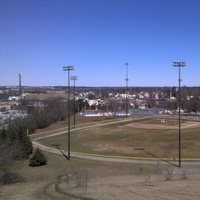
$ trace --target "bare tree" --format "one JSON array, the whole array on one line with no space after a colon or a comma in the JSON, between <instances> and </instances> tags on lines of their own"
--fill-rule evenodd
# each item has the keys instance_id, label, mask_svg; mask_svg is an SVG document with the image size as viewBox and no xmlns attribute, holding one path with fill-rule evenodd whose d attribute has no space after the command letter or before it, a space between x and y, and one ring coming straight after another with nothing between
<instances>
[{"instance_id":1,"label":"bare tree","mask_svg":"<svg viewBox=\"0 0 200 200\"><path fill-rule=\"evenodd\" d=\"M183 168L181 172L181 176L183 179L187 179L187 168Z\"/></svg>"},{"instance_id":2,"label":"bare tree","mask_svg":"<svg viewBox=\"0 0 200 200\"><path fill-rule=\"evenodd\" d=\"M166 179L167 180L171 180L173 175L174 168L167 168L169 169L165 169L163 172Z\"/></svg>"},{"instance_id":3,"label":"bare tree","mask_svg":"<svg viewBox=\"0 0 200 200\"><path fill-rule=\"evenodd\" d=\"M157 161L156 169L157 179L157 183L159 187L160 180L160 176L161 172L160 165L161 162L159 158Z\"/></svg>"},{"instance_id":4,"label":"bare tree","mask_svg":"<svg viewBox=\"0 0 200 200\"><path fill-rule=\"evenodd\" d=\"M149 169L141 167L140 169L140 173L144 176L145 183L151 182L150 181L151 177L151 173Z\"/></svg>"},{"instance_id":5,"label":"bare tree","mask_svg":"<svg viewBox=\"0 0 200 200\"><path fill-rule=\"evenodd\" d=\"M91 178L91 176L89 172L88 173L88 169L80 169L80 170L76 172L77 186L77 187L81 187L82 191L82 192L87 193L88 183Z\"/></svg>"}]
</instances>

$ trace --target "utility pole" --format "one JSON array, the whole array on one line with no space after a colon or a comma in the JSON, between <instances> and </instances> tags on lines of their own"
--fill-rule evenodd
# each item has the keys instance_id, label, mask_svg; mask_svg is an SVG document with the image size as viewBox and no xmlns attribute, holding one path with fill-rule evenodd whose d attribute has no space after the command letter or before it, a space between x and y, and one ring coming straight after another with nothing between
<instances>
[{"instance_id":1,"label":"utility pole","mask_svg":"<svg viewBox=\"0 0 200 200\"><path fill-rule=\"evenodd\" d=\"M63 69L63 71L68 71L68 155L67 157L69 161L70 159L70 70L71 72L74 68L74 66L64 66Z\"/></svg>"},{"instance_id":2,"label":"utility pole","mask_svg":"<svg viewBox=\"0 0 200 200\"><path fill-rule=\"evenodd\" d=\"M179 87L178 85L179 89L179 98L178 100L179 104L178 108L179 112L179 167L181 167L181 112L180 108L181 104L181 80L182 82L181 77L181 67L185 67L186 66L186 62L173 62L173 66L176 67L178 67L178 79Z\"/></svg>"}]
</instances>

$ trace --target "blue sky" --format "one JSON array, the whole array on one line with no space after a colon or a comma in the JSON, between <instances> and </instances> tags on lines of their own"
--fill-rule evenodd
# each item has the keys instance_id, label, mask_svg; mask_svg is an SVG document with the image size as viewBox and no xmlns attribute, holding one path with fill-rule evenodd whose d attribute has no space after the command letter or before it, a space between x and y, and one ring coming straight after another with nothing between
<instances>
[{"instance_id":1,"label":"blue sky","mask_svg":"<svg viewBox=\"0 0 200 200\"><path fill-rule=\"evenodd\" d=\"M191 86L199 86L200 64L200 0L0 0L0 85L18 85L18 72L22 73L22 85L39 86L67 85L67 72L63 72L63 66L74 65L75 69L70 74L78 76L77 86L125 86L126 71L125 62L129 63L128 68L129 86L174 86L178 85L178 69L172 66L172 61L183 61L187 62L187 67L181 69L182 85Z\"/></svg>"}]
</instances>

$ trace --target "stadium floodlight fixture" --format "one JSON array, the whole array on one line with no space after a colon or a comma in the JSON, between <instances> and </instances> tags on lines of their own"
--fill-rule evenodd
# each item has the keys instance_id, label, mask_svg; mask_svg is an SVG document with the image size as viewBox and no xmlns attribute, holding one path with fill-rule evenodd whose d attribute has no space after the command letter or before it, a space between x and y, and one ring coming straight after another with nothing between
<instances>
[{"instance_id":1,"label":"stadium floodlight fixture","mask_svg":"<svg viewBox=\"0 0 200 200\"><path fill-rule=\"evenodd\" d=\"M70 71L74 69L74 66L63 66L63 71Z\"/></svg>"},{"instance_id":2,"label":"stadium floodlight fixture","mask_svg":"<svg viewBox=\"0 0 200 200\"><path fill-rule=\"evenodd\" d=\"M63 66L63 71L68 71L68 154L67 159L70 160L70 71L74 69L74 66Z\"/></svg>"},{"instance_id":3,"label":"stadium floodlight fixture","mask_svg":"<svg viewBox=\"0 0 200 200\"><path fill-rule=\"evenodd\" d=\"M75 81L79 78L76 76L71 76L70 79L74 81Z\"/></svg>"},{"instance_id":4,"label":"stadium floodlight fixture","mask_svg":"<svg viewBox=\"0 0 200 200\"><path fill-rule=\"evenodd\" d=\"M176 67L185 67L186 66L186 62L182 62L184 61L180 62L173 62L173 66Z\"/></svg>"},{"instance_id":5,"label":"stadium floodlight fixture","mask_svg":"<svg viewBox=\"0 0 200 200\"><path fill-rule=\"evenodd\" d=\"M175 67L178 67L178 74L179 90L179 104L178 108L179 112L179 129L178 127L179 133L179 167L181 167L181 112L180 108L181 104L181 80L182 82L181 75L181 67L185 67L186 66L186 62L180 61L182 62L174 62L171 64Z\"/></svg>"}]
</instances>

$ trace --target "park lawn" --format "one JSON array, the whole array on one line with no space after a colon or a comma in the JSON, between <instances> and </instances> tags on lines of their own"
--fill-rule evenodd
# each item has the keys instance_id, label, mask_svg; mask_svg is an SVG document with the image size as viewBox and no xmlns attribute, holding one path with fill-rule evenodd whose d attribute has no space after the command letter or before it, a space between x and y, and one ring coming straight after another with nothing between
<instances>
[{"instance_id":1,"label":"park lawn","mask_svg":"<svg viewBox=\"0 0 200 200\"><path fill-rule=\"evenodd\" d=\"M147 151L160 157L165 158L169 158L173 159L178 157L178 129L148 129L134 128L128 127L126 123L115 124L111 125L91 128L74 132L71 132L71 151L76 152L80 152L93 154L108 155L118 156L145 157L151 157L151 155L146 154L141 151L136 151L136 149L143 148ZM191 128L187 129L183 129L181 132L182 154L182 158L195 158L200 157L199 149L200 147L200 128ZM62 135L50 138L45 139L40 141L43 145L50 146L53 144L59 144L61 149L67 150L68 138L67 133Z\"/></svg>"}]
</instances>

